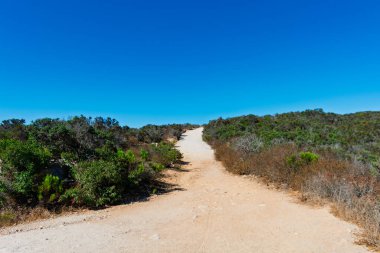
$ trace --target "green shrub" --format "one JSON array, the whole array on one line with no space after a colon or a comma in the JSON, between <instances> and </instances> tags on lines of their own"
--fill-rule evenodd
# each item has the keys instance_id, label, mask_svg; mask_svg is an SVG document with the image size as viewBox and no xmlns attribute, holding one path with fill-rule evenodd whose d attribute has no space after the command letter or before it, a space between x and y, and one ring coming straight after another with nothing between
<instances>
[{"instance_id":1,"label":"green shrub","mask_svg":"<svg viewBox=\"0 0 380 253\"><path fill-rule=\"evenodd\" d=\"M143 174L145 173L145 167L143 163L139 163L141 164L138 164L137 168L131 171L130 172L128 176L129 182L130 182L135 185L135 186L139 184L143 178Z\"/></svg>"},{"instance_id":2,"label":"green shrub","mask_svg":"<svg viewBox=\"0 0 380 253\"><path fill-rule=\"evenodd\" d=\"M126 164L132 164L136 162L136 158L134 154L131 150L125 151L118 149L116 155L116 160L117 160Z\"/></svg>"},{"instance_id":3,"label":"green shrub","mask_svg":"<svg viewBox=\"0 0 380 253\"><path fill-rule=\"evenodd\" d=\"M157 145L153 145L153 149L154 155L152 159L153 161L161 164L165 166L165 167L168 166L182 158L182 154L177 150L174 148L174 144L161 142Z\"/></svg>"},{"instance_id":4,"label":"green shrub","mask_svg":"<svg viewBox=\"0 0 380 253\"><path fill-rule=\"evenodd\" d=\"M65 121L57 119L44 118L35 120L28 128L29 132L29 138L35 140L42 145L50 150L54 158L59 158L62 152L67 152L74 151L79 149L79 144L77 140L74 135L74 132L70 129Z\"/></svg>"},{"instance_id":5,"label":"green shrub","mask_svg":"<svg viewBox=\"0 0 380 253\"><path fill-rule=\"evenodd\" d=\"M78 188L71 188L69 189L68 189L60 196L59 201L61 203L69 205L78 205L83 204L80 198L80 192Z\"/></svg>"},{"instance_id":6,"label":"green shrub","mask_svg":"<svg viewBox=\"0 0 380 253\"><path fill-rule=\"evenodd\" d=\"M299 160L298 160L296 155L293 154L286 158L286 162L289 167L294 168L298 168L300 164L299 165Z\"/></svg>"},{"instance_id":7,"label":"green shrub","mask_svg":"<svg viewBox=\"0 0 380 253\"><path fill-rule=\"evenodd\" d=\"M2 168L4 172L25 171L37 172L46 168L50 161L52 156L48 149L42 147L33 141L23 142L16 140L0 140L0 158L2 161Z\"/></svg>"},{"instance_id":8,"label":"green shrub","mask_svg":"<svg viewBox=\"0 0 380 253\"><path fill-rule=\"evenodd\" d=\"M139 135L140 140L145 142L152 143L152 142L155 143L162 141L165 133L165 129L162 127L154 125L148 125L143 127L142 127Z\"/></svg>"},{"instance_id":9,"label":"green shrub","mask_svg":"<svg viewBox=\"0 0 380 253\"><path fill-rule=\"evenodd\" d=\"M128 171L127 172L131 170L135 167L137 166L136 158L132 151L130 150L126 151L126 152L120 149L119 149L116 154L112 160L118 166L124 170Z\"/></svg>"},{"instance_id":10,"label":"green shrub","mask_svg":"<svg viewBox=\"0 0 380 253\"><path fill-rule=\"evenodd\" d=\"M0 209L6 205L6 189L2 182L0 180Z\"/></svg>"},{"instance_id":11,"label":"green shrub","mask_svg":"<svg viewBox=\"0 0 380 253\"><path fill-rule=\"evenodd\" d=\"M105 160L110 160L115 154L115 148L111 145L103 145L102 147L98 148L95 149L96 154L98 158Z\"/></svg>"},{"instance_id":12,"label":"green shrub","mask_svg":"<svg viewBox=\"0 0 380 253\"><path fill-rule=\"evenodd\" d=\"M133 152L131 151L133 150L129 150L124 154L126 155L126 159L127 159L129 163L133 163L136 162L136 158Z\"/></svg>"},{"instance_id":13,"label":"green shrub","mask_svg":"<svg viewBox=\"0 0 380 253\"><path fill-rule=\"evenodd\" d=\"M304 163L309 164L313 162L318 161L319 157L320 156L311 152L300 152L299 156L302 161L303 159Z\"/></svg>"},{"instance_id":14,"label":"green shrub","mask_svg":"<svg viewBox=\"0 0 380 253\"><path fill-rule=\"evenodd\" d=\"M61 159L63 164L67 166L72 167L79 159L78 155L74 153L68 152L62 152L61 155Z\"/></svg>"},{"instance_id":15,"label":"green shrub","mask_svg":"<svg viewBox=\"0 0 380 253\"><path fill-rule=\"evenodd\" d=\"M98 207L106 205L118 203L121 200L123 191L126 187L126 183L123 179L125 176L122 169L112 162L100 160L98 161L82 162L74 167L74 176L78 184L78 200L83 204L94 207Z\"/></svg>"},{"instance_id":16,"label":"green shrub","mask_svg":"<svg viewBox=\"0 0 380 253\"><path fill-rule=\"evenodd\" d=\"M156 172L160 172L165 169L165 166L159 163L157 163L153 162L151 165L152 169Z\"/></svg>"},{"instance_id":17,"label":"green shrub","mask_svg":"<svg viewBox=\"0 0 380 253\"><path fill-rule=\"evenodd\" d=\"M47 149L40 146L36 143L32 141L23 142L16 140L0 140L0 160L2 161L1 168L0 180L5 187L5 195L13 199L22 204L29 203L36 201L37 184L35 183L39 181L39 176L43 171L47 169L51 159L51 154Z\"/></svg>"},{"instance_id":18,"label":"green shrub","mask_svg":"<svg viewBox=\"0 0 380 253\"><path fill-rule=\"evenodd\" d=\"M38 188L38 197L39 201L41 201L46 204L54 202L58 200L63 191L61 180L56 176L50 175L46 175L44 179Z\"/></svg>"},{"instance_id":19,"label":"green shrub","mask_svg":"<svg viewBox=\"0 0 380 253\"><path fill-rule=\"evenodd\" d=\"M303 166L308 165L314 162L318 161L319 157L320 156L311 152L300 152L300 153L296 155L294 154L287 157L286 162L288 166L294 169L297 169Z\"/></svg>"},{"instance_id":20,"label":"green shrub","mask_svg":"<svg viewBox=\"0 0 380 253\"><path fill-rule=\"evenodd\" d=\"M25 124L25 120L21 119L9 119L7 120L3 120L0 125L0 139L11 139L22 140L26 140L28 135L27 130Z\"/></svg>"},{"instance_id":21,"label":"green shrub","mask_svg":"<svg viewBox=\"0 0 380 253\"><path fill-rule=\"evenodd\" d=\"M34 183L36 180L36 176L29 171L23 171L19 172L15 172L12 182L12 190L16 195L21 196L24 198L31 198L34 194Z\"/></svg>"},{"instance_id":22,"label":"green shrub","mask_svg":"<svg viewBox=\"0 0 380 253\"><path fill-rule=\"evenodd\" d=\"M140 152L140 156L143 161L147 161L149 158L149 152L147 150L143 149L141 149Z\"/></svg>"},{"instance_id":23,"label":"green shrub","mask_svg":"<svg viewBox=\"0 0 380 253\"><path fill-rule=\"evenodd\" d=\"M118 203L123 199L126 193L130 190L135 192L143 186L150 182L156 174L166 167L158 162L138 162L134 154L131 150L126 151L118 150L111 161L98 160L82 162L73 167L73 175L77 183L76 190L69 189L59 200L63 203L73 203L85 205L92 207L98 207ZM170 148L163 153L167 155L166 159L174 159L179 155L168 154L173 151Z\"/></svg>"}]
</instances>

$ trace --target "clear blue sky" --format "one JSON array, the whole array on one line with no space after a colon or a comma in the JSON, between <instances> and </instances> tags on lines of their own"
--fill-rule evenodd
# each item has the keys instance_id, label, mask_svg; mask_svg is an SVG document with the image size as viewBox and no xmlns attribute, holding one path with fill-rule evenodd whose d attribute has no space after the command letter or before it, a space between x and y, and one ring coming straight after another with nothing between
<instances>
[{"instance_id":1,"label":"clear blue sky","mask_svg":"<svg viewBox=\"0 0 380 253\"><path fill-rule=\"evenodd\" d=\"M345 0L327 1L323 0L209 1L147 1L141 0L73 1L26 1L3 0L0 4L0 119L17 117L31 120L42 117L64 117L81 114L92 116L113 116L123 124L138 126L149 123L189 122L202 123L220 116L225 117L251 113L260 115L270 113L317 108L340 113L380 109L380 0L357 1Z\"/></svg>"}]
</instances>

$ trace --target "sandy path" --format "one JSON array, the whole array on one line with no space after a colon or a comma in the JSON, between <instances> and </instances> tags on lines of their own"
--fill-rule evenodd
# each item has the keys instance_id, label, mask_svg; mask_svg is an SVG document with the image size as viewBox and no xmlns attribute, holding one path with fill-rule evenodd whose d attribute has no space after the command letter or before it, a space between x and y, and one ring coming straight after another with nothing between
<instances>
[{"instance_id":1,"label":"sandy path","mask_svg":"<svg viewBox=\"0 0 380 253\"><path fill-rule=\"evenodd\" d=\"M189 171L173 175L177 183L183 190L155 197L148 201L115 207L100 211L91 211L78 215L71 215L17 226L1 231L0 242L0 252L169 252L289 252L354 253L367 252L365 248L355 245L352 233L356 227L332 216L327 209L316 209L294 203L293 199L286 194L267 189L254 181L226 173L222 165L214 160L212 149L201 140L202 129L189 131L178 144L185 157L185 161L192 162L185 168Z\"/></svg>"}]
</instances>

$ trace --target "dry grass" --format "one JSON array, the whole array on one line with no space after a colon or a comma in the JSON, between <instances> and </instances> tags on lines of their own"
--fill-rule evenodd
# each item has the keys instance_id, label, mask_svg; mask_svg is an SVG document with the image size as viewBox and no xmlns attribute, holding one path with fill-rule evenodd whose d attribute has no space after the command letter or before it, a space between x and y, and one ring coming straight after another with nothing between
<instances>
[{"instance_id":1,"label":"dry grass","mask_svg":"<svg viewBox=\"0 0 380 253\"><path fill-rule=\"evenodd\" d=\"M50 210L40 206L32 207L15 208L15 207L4 209L0 212L0 228L2 227L11 226L17 224L34 221L38 220L51 218L70 213L75 213L87 210L86 208L80 208L69 206L65 206L58 208L54 210Z\"/></svg>"},{"instance_id":2,"label":"dry grass","mask_svg":"<svg viewBox=\"0 0 380 253\"><path fill-rule=\"evenodd\" d=\"M287 164L286 159L291 155L302 151L294 145L290 144L280 144L264 150L258 153L248 154L238 151L227 144L221 143L214 143L215 154L217 159L223 162L228 171L239 175L252 174L258 176L268 182L276 184L282 188L286 188L298 191L301 193L303 201L309 201L314 202L318 200L327 201L332 203L334 214L344 219L355 223L363 228L364 234L360 242L380 250L380 203L378 198L378 194L380 190L380 183L377 177L370 174L370 170L362 164L355 162L342 161L338 159L330 153L319 152L320 156L319 160L311 164L303 166L297 169L292 168Z\"/></svg>"},{"instance_id":3,"label":"dry grass","mask_svg":"<svg viewBox=\"0 0 380 253\"><path fill-rule=\"evenodd\" d=\"M43 219L51 217L56 213L48 210L48 209L40 207L36 207L34 208L10 209L3 210L0 214L0 227L13 225L22 222L30 222L36 220Z\"/></svg>"}]
</instances>

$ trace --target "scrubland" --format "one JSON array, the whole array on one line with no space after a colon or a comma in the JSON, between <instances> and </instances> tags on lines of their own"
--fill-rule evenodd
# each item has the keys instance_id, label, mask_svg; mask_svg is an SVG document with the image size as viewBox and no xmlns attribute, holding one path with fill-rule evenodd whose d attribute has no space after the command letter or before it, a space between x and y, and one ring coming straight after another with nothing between
<instances>
[{"instance_id":1,"label":"scrubland","mask_svg":"<svg viewBox=\"0 0 380 253\"><path fill-rule=\"evenodd\" d=\"M279 187L299 191L302 201L321 202L327 202L331 204L335 214L343 218L354 222L364 229L364 233L362 243L376 247L380 246L380 204L379 200L380 182L379 172L380 166L380 112L364 112L342 115L331 113L325 113L321 109L264 116L260 117L251 115L226 119L211 120L205 127L203 138L215 149L217 159L223 162L228 171L242 175L256 175L266 182L274 184Z\"/></svg>"},{"instance_id":2,"label":"scrubland","mask_svg":"<svg viewBox=\"0 0 380 253\"><path fill-rule=\"evenodd\" d=\"M25 124L24 120L15 119L5 120L0 124L0 226L10 224L27 219L34 219L64 210L76 208L100 208L139 199L162 190L161 186L157 180L161 171L178 163L181 158L181 153L174 148L173 140L177 140L186 129L192 128L192 125L166 125L162 126L148 125L138 129L121 126L115 119L98 117L90 118L79 116L66 120L45 118L36 120L30 124Z\"/></svg>"}]
</instances>

